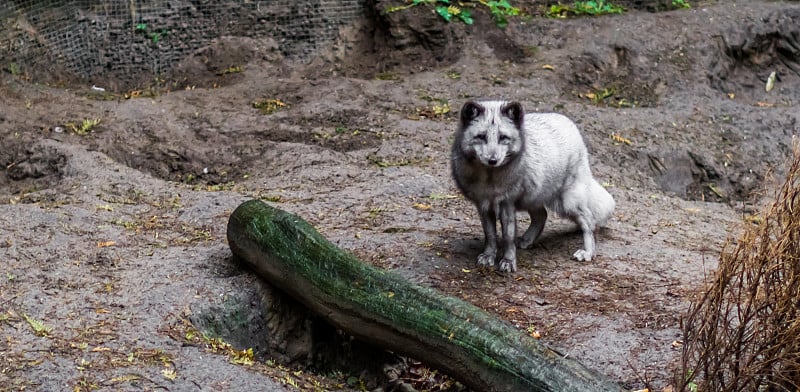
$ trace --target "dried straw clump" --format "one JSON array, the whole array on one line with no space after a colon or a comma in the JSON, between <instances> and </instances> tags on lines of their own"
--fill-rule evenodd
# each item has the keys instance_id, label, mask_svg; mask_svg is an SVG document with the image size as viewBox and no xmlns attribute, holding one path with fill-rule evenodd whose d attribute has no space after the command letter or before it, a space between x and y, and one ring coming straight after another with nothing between
<instances>
[{"instance_id":1,"label":"dried straw clump","mask_svg":"<svg viewBox=\"0 0 800 392\"><path fill-rule=\"evenodd\" d=\"M696 303L692 305L683 323L684 343L682 366L677 383L680 391L800 391L800 259L800 148L795 144L794 159L788 171L786 181L778 192L776 200L768 209L759 223L748 228L737 242L726 245L722 252L718 270L712 282Z\"/></svg>"}]
</instances>

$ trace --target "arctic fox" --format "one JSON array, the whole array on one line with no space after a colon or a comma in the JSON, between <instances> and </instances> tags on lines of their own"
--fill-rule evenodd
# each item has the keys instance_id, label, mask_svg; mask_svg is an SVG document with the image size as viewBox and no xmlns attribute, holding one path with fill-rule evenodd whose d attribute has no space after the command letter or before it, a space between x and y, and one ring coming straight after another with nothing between
<instances>
[{"instance_id":1,"label":"arctic fox","mask_svg":"<svg viewBox=\"0 0 800 392\"><path fill-rule=\"evenodd\" d=\"M572 255L578 261L590 261L595 255L594 229L605 224L615 207L615 202L611 195L593 178L588 159L588 152L581 135L575 124L565 116L553 113L525 114L520 103L504 101L470 101L465 103L460 112L460 121L452 148L451 167L455 182L460 190L478 209L485 237L485 250L478 256L477 264L484 266L495 265L498 240L496 222L499 217L501 225L501 258L497 264L497 269L506 272L516 272L516 244L525 249L530 247L543 231L549 210L572 220L582 229L584 246ZM515 245L517 209L528 211L532 223Z\"/></svg>"}]
</instances>

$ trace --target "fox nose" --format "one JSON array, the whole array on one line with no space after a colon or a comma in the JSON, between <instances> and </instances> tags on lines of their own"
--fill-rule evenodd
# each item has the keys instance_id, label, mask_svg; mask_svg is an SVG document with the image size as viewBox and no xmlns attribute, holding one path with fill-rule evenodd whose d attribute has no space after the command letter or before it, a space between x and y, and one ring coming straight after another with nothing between
<instances>
[{"instance_id":1,"label":"fox nose","mask_svg":"<svg viewBox=\"0 0 800 392\"><path fill-rule=\"evenodd\" d=\"M493 157L488 159L488 163L493 166L497 164L498 163L498 159Z\"/></svg>"}]
</instances>

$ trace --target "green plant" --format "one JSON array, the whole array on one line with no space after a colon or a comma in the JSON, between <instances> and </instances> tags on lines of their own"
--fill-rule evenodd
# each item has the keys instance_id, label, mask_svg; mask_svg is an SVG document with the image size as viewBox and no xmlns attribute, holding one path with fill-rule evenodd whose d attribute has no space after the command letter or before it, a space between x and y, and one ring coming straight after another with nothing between
<instances>
[{"instance_id":1,"label":"green plant","mask_svg":"<svg viewBox=\"0 0 800 392\"><path fill-rule=\"evenodd\" d=\"M33 330L37 336L47 337L51 333L53 328L44 324L43 322L27 315L28 314L23 314L24 319L26 320Z\"/></svg>"},{"instance_id":2,"label":"green plant","mask_svg":"<svg viewBox=\"0 0 800 392\"><path fill-rule=\"evenodd\" d=\"M676 8L691 8L691 6L687 0L672 0L672 6Z\"/></svg>"},{"instance_id":3,"label":"green plant","mask_svg":"<svg viewBox=\"0 0 800 392\"><path fill-rule=\"evenodd\" d=\"M9 62L6 68L8 72L15 76L21 74L22 72L20 67L17 63L13 62Z\"/></svg>"},{"instance_id":4,"label":"green plant","mask_svg":"<svg viewBox=\"0 0 800 392\"><path fill-rule=\"evenodd\" d=\"M565 18L571 16L576 16L585 15L594 16L610 14L621 14L626 10L622 7L614 4L609 1L601 0L590 0L586 1L577 1L570 5L564 5L560 4L551 6L546 12L546 17Z\"/></svg>"},{"instance_id":5,"label":"green plant","mask_svg":"<svg viewBox=\"0 0 800 392\"><path fill-rule=\"evenodd\" d=\"M446 77L453 80L457 80L461 79L461 75L459 72L451 70L446 73Z\"/></svg>"},{"instance_id":6,"label":"green plant","mask_svg":"<svg viewBox=\"0 0 800 392\"><path fill-rule=\"evenodd\" d=\"M469 10L464 10L457 6L451 5L449 0L410 0L408 4L401 6L390 7L384 11L387 13L391 13L408 9L420 5L425 4L434 6L437 14L447 21L450 22L455 15L466 24L472 24L473 20Z\"/></svg>"},{"instance_id":7,"label":"green plant","mask_svg":"<svg viewBox=\"0 0 800 392\"><path fill-rule=\"evenodd\" d=\"M287 104L279 99L266 99L262 100L257 100L252 103L253 108L260 109L263 114L271 114L279 110L287 108L288 106Z\"/></svg>"},{"instance_id":8,"label":"green plant","mask_svg":"<svg viewBox=\"0 0 800 392\"><path fill-rule=\"evenodd\" d=\"M95 126L99 124L101 120L96 118L94 119L85 119L80 122L82 123L67 123L66 126L74 133L80 136L84 136L93 130Z\"/></svg>"},{"instance_id":9,"label":"green plant","mask_svg":"<svg viewBox=\"0 0 800 392\"><path fill-rule=\"evenodd\" d=\"M217 75L222 76L230 74L239 73L243 72L245 67L237 65L232 65L218 72L217 71Z\"/></svg>"},{"instance_id":10,"label":"green plant","mask_svg":"<svg viewBox=\"0 0 800 392\"><path fill-rule=\"evenodd\" d=\"M135 26L135 31L143 33L151 39L153 43L158 43L162 36L166 35L167 31L163 29L159 31L149 31L147 24L143 23L140 23Z\"/></svg>"},{"instance_id":11,"label":"green plant","mask_svg":"<svg viewBox=\"0 0 800 392\"><path fill-rule=\"evenodd\" d=\"M489 8L494 21L499 27L503 28L507 26L508 22L507 16L519 16L521 13L520 9L512 6L507 0L502 0L500 1L478 1L482 4Z\"/></svg>"},{"instance_id":12,"label":"green plant","mask_svg":"<svg viewBox=\"0 0 800 392\"><path fill-rule=\"evenodd\" d=\"M477 5L485 6L489 11L497 26L503 28L507 26L509 16L517 16L521 14L520 9L511 5L508 0L493 1L485 0L474 0L459 2L455 4L449 0L409 0L407 5L391 7L385 10L385 13L390 13L408 9L420 5L426 5L433 6L436 13L448 22L457 19L468 25L475 23L471 13L467 7L474 7Z\"/></svg>"},{"instance_id":13,"label":"green plant","mask_svg":"<svg viewBox=\"0 0 800 392\"><path fill-rule=\"evenodd\" d=\"M453 17L456 17L468 25L474 22L472 18L470 10L460 8L460 7L454 5L440 5L435 7L437 13L444 19L449 23ZM449 4L449 1L445 0L438 0L442 2Z\"/></svg>"},{"instance_id":14,"label":"green plant","mask_svg":"<svg viewBox=\"0 0 800 392\"><path fill-rule=\"evenodd\" d=\"M376 78L374 79L387 81L392 80L401 80L400 76L392 72L380 72L382 73L378 73L375 77Z\"/></svg>"}]
</instances>

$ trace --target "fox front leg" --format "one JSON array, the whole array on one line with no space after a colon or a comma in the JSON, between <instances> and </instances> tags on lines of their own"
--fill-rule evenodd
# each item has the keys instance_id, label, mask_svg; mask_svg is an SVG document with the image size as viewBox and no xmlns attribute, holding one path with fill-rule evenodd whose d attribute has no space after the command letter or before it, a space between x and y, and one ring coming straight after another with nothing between
<instances>
[{"instance_id":1,"label":"fox front leg","mask_svg":"<svg viewBox=\"0 0 800 392\"><path fill-rule=\"evenodd\" d=\"M515 239L516 233L516 218L514 205L511 203L502 203L499 208L499 212L501 225L502 235L501 241L503 252L503 256L497 267L500 272L514 272L517 270L516 249Z\"/></svg>"},{"instance_id":2,"label":"fox front leg","mask_svg":"<svg viewBox=\"0 0 800 392\"><path fill-rule=\"evenodd\" d=\"M477 265L482 266L494 266L497 250L496 215L495 210L491 204L487 203L478 207L481 223L484 233L484 251L477 257Z\"/></svg>"}]
</instances>

